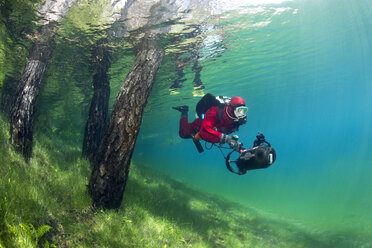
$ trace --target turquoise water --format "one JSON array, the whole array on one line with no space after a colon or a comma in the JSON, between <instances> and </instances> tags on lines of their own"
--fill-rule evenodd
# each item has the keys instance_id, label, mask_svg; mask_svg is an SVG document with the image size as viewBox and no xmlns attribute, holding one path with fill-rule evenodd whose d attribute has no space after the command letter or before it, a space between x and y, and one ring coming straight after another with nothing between
<instances>
[{"instance_id":1,"label":"turquoise water","mask_svg":"<svg viewBox=\"0 0 372 248\"><path fill-rule=\"evenodd\" d=\"M367 0L351 1L340 0L312 1L267 1L244 3L245 7L231 6L224 11L205 19L197 25L189 24L183 33L174 30L162 40L166 54L148 103L133 157L134 166L148 165L187 184L257 210L265 216L291 223L321 236L333 235L346 240L355 247L371 247L372 241L372 179L372 156L369 150L372 145L372 113L369 109L372 104L372 18L372 2ZM81 144L92 92L91 84L93 72L90 63L90 45L99 39L99 32L85 32L82 27L71 27L74 20L71 16L63 24L57 40L56 50L44 78L39 100L35 128L36 135L49 132L63 137L72 144ZM244 177L233 174L226 169L223 157L217 148L199 154L191 141L178 138L179 113L171 109L172 106L188 104L191 109L188 118L193 119L195 105L202 95L209 92L216 95L239 96L244 98L249 108L247 124L241 127L238 135L247 148L252 144L257 132L262 132L277 151L277 161L268 169L248 172ZM133 60L133 53L123 38L110 47L112 53L111 82L111 107ZM201 66L200 77L203 86L193 83L197 68ZM174 26L185 24L175 22ZM184 75L179 74L181 67Z\"/></svg>"},{"instance_id":2,"label":"turquoise water","mask_svg":"<svg viewBox=\"0 0 372 248\"><path fill-rule=\"evenodd\" d=\"M201 79L205 87L203 91L194 90L193 83L194 75L192 62L186 63L183 87L176 90L169 89L175 77L174 68L163 66L150 99L135 151L134 161L143 162L189 184L259 210L271 217L286 220L315 232L331 232L356 240L372 236L372 179L372 156L370 152L372 128L372 97L372 21L370 17L372 3L367 1L329 1L290 1L277 5L252 6L232 11L220 17L215 33L219 39L214 44L223 50L215 56L206 57L200 50L199 65L203 66ZM250 147L258 131L263 132L277 151L277 160L273 166L264 170L252 171L243 176L234 175L227 171L223 157L217 148L199 155L191 140L181 140L178 136L179 113L171 110L171 106L187 104L193 110L202 92L231 96L243 96L249 108L247 125L241 127L238 134L243 143ZM165 62L171 64L175 61L168 56ZM193 119L194 111L190 111L189 118Z\"/></svg>"}]
</instances>

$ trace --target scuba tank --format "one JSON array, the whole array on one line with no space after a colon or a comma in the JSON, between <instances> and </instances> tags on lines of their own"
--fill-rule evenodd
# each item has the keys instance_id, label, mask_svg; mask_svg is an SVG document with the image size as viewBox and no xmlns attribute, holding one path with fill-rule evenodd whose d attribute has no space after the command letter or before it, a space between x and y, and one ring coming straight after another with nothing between
<instances>
[{"instance_id":1,"label":"scuba tank","mask_svg":"<svg viewBox=\"0 0 372 248\"><path fill-rule=\"evenodd\" d=\"M220 107L223 108L223 107L228 105L230 101L231 98L224 96L220 96L216 97L213 95L209 93L208 93L202 97L199 101L196 106L196 111L198 118L204 119L203 118L203 117L207 110L214 106Z\"/></svg>"}]
</instances>

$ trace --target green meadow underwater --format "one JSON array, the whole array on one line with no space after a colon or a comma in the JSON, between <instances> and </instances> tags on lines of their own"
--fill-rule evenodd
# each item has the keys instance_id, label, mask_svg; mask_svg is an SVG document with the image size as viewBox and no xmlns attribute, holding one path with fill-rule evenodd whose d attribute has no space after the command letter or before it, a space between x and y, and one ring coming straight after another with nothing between
<instances>
[{"instance_id":1,"label":"green meadow underwater","mask_svg":"<svg viewBox=\"0 0 372 248\"><path fill-rule=\"evenodd\" d=\"M0 135L0 247L211 247L254 247L258 248L289 247L372 248L372 64L372 2L368 0L204 0L147 1L141 0L65 0L51 1L25 0L0 0L0 78L1 102ZM201 141L205 151L200 154L191 139L181 139L179 135L180 113L171 107L189 105L188 122L194 121L196 104L207 93L219 96L242 96L248 108L247 121L236 134L245 147L251 147L258 132L262 132L276 151L276 160L269 168L249 171L244 175L233 174L226 168L224 156L230 152ZM128 114L133 106L134 115L121 125L134 130L122 140L130 140L126 146L112 148L119 158L114 166L129 165L126 184L119 206L104 208L92 204L92 182L95 160L83 151L95 96L99 99L107 98L106 115L101 123L105 125L102 134L103 140L121 127L108 129L116 113ZM45 68L39 71L41 79L33 94L28 96L32 114L31 125L31 149L18 150L13 128L17 97L21 91L25 65L32 61L41 61ZM150 47L137 45L148 40L155 41L163 57L156 61L149 52L141 61L141 50ZM130 95L130 75L147 75L134 84L140 87ZM41 28L53 22L53 29L45 36ZM99 82L106 82L109 94L98 88ZM39 59L35 59L34 45L39 43ZM102 143L93 155L97 158L103 149ZM146 87L144 82L152 78L154 84ZM120 103L122 92L128 96ZM146 93L137 93L146 88Z\"/></svg>"}]
</instances>

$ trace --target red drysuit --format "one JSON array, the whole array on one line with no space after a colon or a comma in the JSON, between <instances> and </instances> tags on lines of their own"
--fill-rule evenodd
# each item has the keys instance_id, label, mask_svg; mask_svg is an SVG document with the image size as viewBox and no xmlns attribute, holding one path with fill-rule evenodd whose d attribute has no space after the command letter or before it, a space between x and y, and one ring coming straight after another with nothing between
<instances>
[{"instance_id":1,"label":"red drysuit","mask_svg":"<svg viewBox=\"0 0 372 248\"><path fill-rule=\"evenodd\" d=\"M203 121L199 118L195 119L192 123L188 123L188 117L181 117L180 122L180 127L179 134L181 138L191 138L191 136L199 132L201 138L207 142L216 143L220 142L221 133L228 134L232 133L238 130L239 125L234 120L229 117L233 115L231 106L225 106L222 110L217 107L212 107L206 111ZM218 122L219 116L219 111L223 111L223 116Z\"/></svg>"}]
</instances>

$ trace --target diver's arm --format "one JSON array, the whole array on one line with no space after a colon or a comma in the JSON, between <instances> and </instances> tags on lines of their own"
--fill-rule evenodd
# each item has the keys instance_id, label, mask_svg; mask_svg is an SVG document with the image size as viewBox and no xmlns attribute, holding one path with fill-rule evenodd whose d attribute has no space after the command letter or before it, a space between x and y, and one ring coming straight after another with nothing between
<instances>
[{"instance_id":1,"label":"diver's arm","mask_svg":"<svg viewBox=\"0 0 372 248\"><path fill-rule=\"evenodd\" d=\"M219 143L221 138L222 133L214 130L215 124L218 118L218 107L213 107L207 111L203 120L201 126L199 133L202 139L208 142L215 143Z\"/></svg>"}]
</instances>

